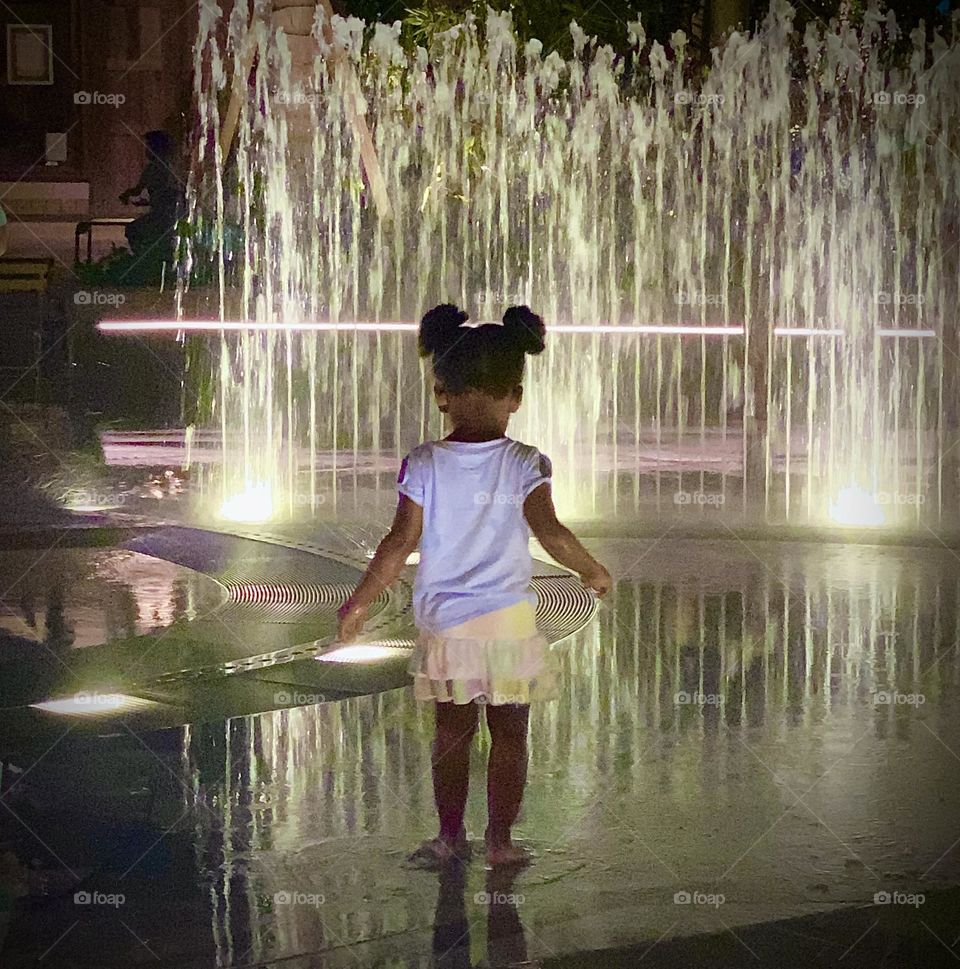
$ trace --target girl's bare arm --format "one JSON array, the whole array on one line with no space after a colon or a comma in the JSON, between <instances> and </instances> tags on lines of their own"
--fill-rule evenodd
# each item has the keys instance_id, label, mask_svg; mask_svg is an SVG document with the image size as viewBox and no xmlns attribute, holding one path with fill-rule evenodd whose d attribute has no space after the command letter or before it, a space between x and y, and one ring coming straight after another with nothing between
<instances>
[{"instance_id":1,"label":"girl's bare arm","mask_svg":"<svg viewBox=\"0 0 960 969\"><path fill-rule=\"evenodd\" d=\"M397 579L408 557L417 547L421 537L423 518L421 505L401 495L390 531L380 543L362 579L350 597L338 612L339 620L338 640L348 642L360 634L370 604Z\"/></svg>"},{"instance_id":2,"label":"girl's bare arm","mask_svg":"<svg viewBox=\"0 0 960 969\"><path fill-rule=\"evenodd\" d=\"M523 511L530 528L544 549L557 561L580 575L585 584L602 596L608 591L612 583L609 573L584 547L572 532L557 519L549 484L545 483L534 489L524 502Z\"/></svg>"}]
</instances>

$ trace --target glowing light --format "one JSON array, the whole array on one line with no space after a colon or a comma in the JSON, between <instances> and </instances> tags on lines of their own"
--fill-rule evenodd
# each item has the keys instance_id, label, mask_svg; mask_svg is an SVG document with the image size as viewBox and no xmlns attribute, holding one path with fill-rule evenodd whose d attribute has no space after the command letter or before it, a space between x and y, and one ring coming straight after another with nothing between
<instances>
[{"instance_id":1,"label":"glowing light","mask_svg":"<svg viewBox=\"0 0 960 969\"><path fill-rule=\"evenodd\" d=\"M741 326L705 325L649 325L569 324L548 327L548 334L558 332L612 334L627 335L631 334L656 335L742 336L745 329Z\"/></svg>"},{"instance_id":2,"label":"glowing light","mask_svg":"<svg viewBox=\"0 0 960 969\"><path fill-rule=\"evenodd\" d=\"M835 502L830 505L830 516L833 521L841 525L856 526L879 526L884 524L885 516L875 494L866 491L858 486L854 485L845 488L840 491Z\"/></svg>"},{"instance_id":3,"label":"glowing light","mask_svg":"<svg viewBox=\"0 0 960 969\"><path fill-rule=\"evenodd\" d=\"M414 551L408 555L405 561L405 564L410 565L414 565L419 564L420 559L420 555L419 551ZM376 549L367 549L365 552L365 556L368 560L372 560L376 553Z\"/></svg>"},{"instance_id":4,"label":"glowing light","mask_svg":"<svg viewBox=\"0 0 960 969\"><path fill-rule=\"evenodd\" d=\"M395 659L399 656L406 656L408 651L394 646L387 646L372 644L352 644L338 647L314 657L317 661L347 663L369 663L389 659Z\"/></svg>"},{"instance_id":5,"label":"glowing light","mask_svg":"<svg viewBox=\"0 0 960 969\"><path fill-rule=\"evenodd\" d=\"M109 714L117 711L141 708L151 705L150 701L122 694L110 693L101 693L82 691L71 696L30 704L31 707L53 713L67 715L92 716Z\"/></svg>"},{"instance_id":6,"label":"glowing light","mask_svg":"<svg viewBox=\"0 0 960 969\"><path fill-rule=\"evenodd\" d=\"M224 501L220 509L220 517L230 521L245 523L257 523L269 520L273 514L273 506L272 493L269 485L264 483L249 485L244 492L233 496Z\"/></svg>"},{"instance_id":7,"label":"glowing light","mask_svg":"<svg viewBox=\"0 0 960 969\"><path fill-rule=\"evenodd\" d=\"M410 322L365 322L343 323L319 322L267 322L199 320L183 321L157 320L123 320L119 321L102 321L97 328L103 332L231 332L235 331L250 332L279 332L298 331L347 332L364 331L368 332L401 331L417 332L419 324Z\"/></svg>"},{"instance_id":8,"label":"glowing light","mask_svg":"<svg viewBox=\"0 0 960 969\"><path fill-rule=\"evenodd\" d=\"M898 328L896 329L877 329L877 336L882 337L930 338L935 338L937 334L935 330L927 329L923 330L919 329Z\"/></svg>"},{"instance_id":9,"label":"glowing light","mask_svg":"<svg viewBox=\"0 0 960 969\"><path fill-rule=\"evenodd\" d=\"M103 332L348 332L416 332L419 324L411 322L355 322L351 323L301 322L205 321L124 320L120 321L103 321L97 327ZM652 325L570 324L559 324L548 327L548 333L678 335L743 336L744 326L701 325Z\"/></svg>"},{"instance_id":10,"label":"glowing light","mask_svg":"<svg viewBox=\"0 0 960 969\"><path fill-rule=\"evenodd\" d=\"M274 322L195 320L110 320L98 323L98 329L105 333L136 332L172 333L193 332L407 332L416 333L419 324L413 322L386 321L374 322ZM744 336L746 327L740 325L650 324L633 325L595 324L556 324L548 327L548 333L635 335ZM781 337L815 337L819 336L840 337L848 334L843 328L775 327L774 334ZM877 337L936 338L936 331L930 329L877 329Z\"/></svg>"}]
</instances>

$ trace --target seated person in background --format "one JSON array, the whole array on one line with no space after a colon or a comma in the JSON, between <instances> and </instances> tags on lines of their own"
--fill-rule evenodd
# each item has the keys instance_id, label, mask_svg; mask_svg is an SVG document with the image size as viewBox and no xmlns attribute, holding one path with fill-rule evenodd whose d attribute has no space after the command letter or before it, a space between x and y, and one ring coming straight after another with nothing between
<instances>
[{"instance_id":1,"label":"seated person in background","mask_svg":"<svg viewBox=\"0 0 960 969\"><path fill-rule=\"evenodd\" d=\"M133 221L126 227L125 234L131 249L135 254L145 254L151 250L156 250L158 255L166 252L172 243L180 197L180 185L173 171L173 142L165 131L149 131L144 137L147 161L137 184L120 195L120 201L128 205L133 197L146 193L146 200L136 200L132 204L149 206L149 212Z\"/></svg>"}]
</instances>

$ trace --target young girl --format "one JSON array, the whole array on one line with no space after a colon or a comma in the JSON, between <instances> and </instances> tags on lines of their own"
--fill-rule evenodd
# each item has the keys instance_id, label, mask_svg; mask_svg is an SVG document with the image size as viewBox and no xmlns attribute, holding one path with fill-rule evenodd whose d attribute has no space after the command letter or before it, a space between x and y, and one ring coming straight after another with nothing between
<instances>
[{"instance_id":1,"label":"young girl","mask_svg":"<svg viewBox=\"0 0 960 969\"><path fill-rule=\"evenodd\" d=\"M468 787L470 749L482 704L491 738L488 768L488 824L485 835L488 867L528 863L529 853L511 841L511 829L518 815L526 777L529 702L556 697L555 671L545 638L535 629L535 595L528 591L533 568L528 546L530 530L554 559L580 574L584 584L602 596L610 589L610 575L556 518L550 490L551 464L537 449L506 437L509 418L520 407L525 354L544 350L544 322L526 307L509 308L501 324L466 327L467 314L445 303L427 313L419 326L420 353L432 356L435 400L453 430L445 439L421 444L403 460L398 481L400 496L394 522L353 594L340 610L339 640L349 642L361 632L369 606L398 576L409 554L420 545L420 559L414 586L414 613L420 634L410 667L418 700L435 702L436 731L432 754L433 785L440 824L439 836L421 846L410 859L434 867L470 854L463 823Z\"/></svg>"}]
</instances>

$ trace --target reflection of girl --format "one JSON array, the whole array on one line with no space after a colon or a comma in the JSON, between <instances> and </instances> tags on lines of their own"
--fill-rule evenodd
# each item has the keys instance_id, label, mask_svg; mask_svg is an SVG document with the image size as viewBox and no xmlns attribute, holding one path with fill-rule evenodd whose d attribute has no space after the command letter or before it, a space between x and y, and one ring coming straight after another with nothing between
<instances>
[{"instance_id":1,"label":"reflection of girl","mask_svg":"<svg viewBox=\"0 0 960 969\"><path fill-rule=\"evenodd\" d=\"M524 898L513 891L516 868L487 872L485 891L470 896L474 908L487 907L487 958L477 965L488 966L517 966L530 965L525 934L517 906ZM473 969L470 952L471 946L470 929L476 920L468 916L465 889L466 870L462 865L446 866L440 873L438 896L434 922L433 943L434 965L440 969Z\"/></svg>"},{"instance_id":2,"label":"reflection of girl","mask_svg":"<svg viewBox=\"0 0 960 969\"><path fill-rule=\"evenodd\" d=\"M132 198L146 192L147 201L133 201L134 205L149 205L150 211L128 225L125 232L130 248L136 253L146 251L158 245L171 234L176 222L179 199L179 184L172 170L173 153L171 140L165 131L151 131L144 136L147 162L136 185L124 191L119 198L122 203L129 204Z\"/></svg>"}]
</instances>

